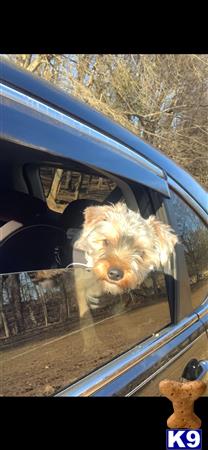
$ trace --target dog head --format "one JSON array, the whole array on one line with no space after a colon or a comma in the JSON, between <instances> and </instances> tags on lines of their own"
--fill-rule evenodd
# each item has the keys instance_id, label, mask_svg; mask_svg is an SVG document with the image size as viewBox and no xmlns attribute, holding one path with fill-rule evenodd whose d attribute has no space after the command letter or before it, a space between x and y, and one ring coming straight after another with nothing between
<instances>
[{"instance_id":1,"label":"dog head","mask_svg":"<svg viewBox=\"0 0 208 450\"><path fill-rule=\"evenodd\" d=\"M91 206L85 209L84 214L84 224L80 238L75 243L75 247L85 252L85 256L89 265L92 269L103 286L103 291L116 295L129 289L133 289L141 284L151 270L156 270L167 263L175 245L178 241L177 237L169 226L161 222L152 215L146 220L138 213L131 210L123 203L120 202L114 205L96 206Z\"/></svg>"}]
</instances>

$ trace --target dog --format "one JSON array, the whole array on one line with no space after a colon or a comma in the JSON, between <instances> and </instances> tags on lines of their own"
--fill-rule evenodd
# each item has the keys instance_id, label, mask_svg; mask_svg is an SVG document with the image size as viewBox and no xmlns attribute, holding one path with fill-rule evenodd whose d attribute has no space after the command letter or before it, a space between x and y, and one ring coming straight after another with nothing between
<instances>
[{"instance_id":1,"label":"dog","mask_svg":"<svg viewBox=\"0 0 208 450\"><path fill-rule=\"evenodd\" d=\"M99 299L102 295L109 294L115 296L139 287L152 270L160 270L168 261L179 239L169 225L163 223L152 214L148 219L144 219L139 212L135 212L128 208L124 202L119 203L101 206L89 206L84 211L84 221L80 236L74 241L74 249L85 253L86 264L85 268L74 266L74 277L76 294L79 310L80 319L90 316L89 299ZM47 279L52 279L66 269L58 270L54 269L49 271L38 271L36 278L43 282Z\"/></svg>"},{"instance_id":2,"label":"dog","mask_svg":"<svg viewBox=\"0 0 208 450\"><path fill-rule=\"evenodd\" d=\"M87 310L86 299L87 295L98 297L105 293L115 295L138 288L152 270L158 270L167 263L171 255L178 240L178 238L170 226L159 221L156 217L152 215L148 219L144 219L139 212L135 212L128 208L125 203L120 202L114 205L92 206L85 209L84 214L84 222L81 234L78 240L75 241L74 247L84 252L87 263L87 267L91 270L91 274L83 275L83 282L78 276L77 288L82 291L81 296L79 303L81 310L81 317Z\"/></svg>"}]
</instances>

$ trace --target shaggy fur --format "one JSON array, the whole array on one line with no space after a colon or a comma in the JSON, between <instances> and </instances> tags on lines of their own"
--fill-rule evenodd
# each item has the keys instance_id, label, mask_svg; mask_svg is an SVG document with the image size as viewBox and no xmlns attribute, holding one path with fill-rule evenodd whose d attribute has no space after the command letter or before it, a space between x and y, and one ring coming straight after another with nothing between
<instances>
[{"instance_id":1,"label":"shaggy fur","mask_svg":"<svg viewBox=\"0 0 208 450\"><path fill-rule=\"evenodd\" d=\"M121 294L126 290L134 289L142 283L151 270L157 270L162 266L166 264L170 257L178 240L172 229L167 225L156 219L155 216L151 216L146 220L138 213L131 210L123 203L118 203L111 206L94 206L86 208L84 214L85 219L82 232L80 237L75 243L75 247L85 252L88 267L92 269L93 275L96 279L99 293L110 293L113 295ZM117 269L123 274L118 280L112 279L108 276L112 269Z\"/></svg>"},{"instance_id":2,"label":"shaggy fur","mask_svg":"<svg viewBox=\"0 0 208 450\"><path fill-rule=\"evenodd\" d=\"M123 203L120 202L114 205L96 206L91 206L85 209L84 214L84 222L81 234L78 240L74 243L74 248L84 251L88 269L74 268L76 294L81 318L89 311L87 300L90 297L99 297L105 293L116 295L140 286L151 270L157 270L166 264L170 257L178 240L172 229L167 225L161 222L152 215L146 220L138 213L131 210ZM52 279L61 272L58 270L52 270L50 271L39 271L36 277L36 281L44 282L44 280ZM118 275L117 278L112 276L112 271Z\"/></svg>"}]
</instances>

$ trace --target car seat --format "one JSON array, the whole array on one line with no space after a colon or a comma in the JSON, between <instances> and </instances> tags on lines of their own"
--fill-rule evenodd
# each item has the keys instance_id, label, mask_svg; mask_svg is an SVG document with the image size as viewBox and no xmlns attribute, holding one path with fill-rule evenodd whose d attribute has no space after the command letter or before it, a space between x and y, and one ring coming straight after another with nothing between
<instances>
[{"instance_id":1,"label":"car seat","mask_svg":"<svg viewBox=\"0 0 208 450\"><path fill-rule=\"evenodd\" d=\"M0 273L6 273L41 270L46 269L63 267L61 256L66 245L66 235L65 231L52 225L44 224L34 224L36 225L23 226L15 230L0 243Z\"/></svg>"},{"instance_id":2,"label":"car seat","mask_svg":"<svg viewBox=\"0 0 208 450\"><path fill-rule=\"evenodd\" d=\"M0 219L3 224L0 228L0 273L5 273L45 269L61 266L61 255L66 239L66 235L65 231L55 224L46 204L44 201L24 193L18 192L0 192Z\"/></svg>"}]
</instances>

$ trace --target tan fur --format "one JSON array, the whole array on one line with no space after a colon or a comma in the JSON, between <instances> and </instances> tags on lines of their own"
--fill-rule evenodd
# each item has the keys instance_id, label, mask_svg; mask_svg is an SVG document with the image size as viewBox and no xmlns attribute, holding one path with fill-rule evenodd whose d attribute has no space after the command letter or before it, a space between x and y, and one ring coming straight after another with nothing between
<instances>
[{"instance_id":1,"label":"tan fur","mask_svg":"<svg viewBox=\"0 0 208 450\"><path fill-rule=\"evenodd\" d=\"M104 293L110 293L114 295L120 294L126 290L134 289L142 283L150 271L155 269L158 270L161 266L166 264L170 257L178 240L172 229L168 225L164 224L152 216L145 220L140 214L128 209L124 203L120 202L114 205L104 206L89 206L84 212L85 220L80 238L75 243L75 248L79 249L85 252L85 256L92 273L92 277L96 278L98 297ZM111 267L115 267L123 271L123 278L117 281L109 279L108 272ZM84 280L85 276L83 273L83 283L85 284Z\"/></svg>"},{"instance_id":2,"label":"tan fur","mask_svg":"<svg viewBox=\"0 0 208 450\"><path fill-rule=\"evenodd\" d=\"M79 239L75 242L74 247L84 252L89 270L78 268L74 269L76 292L80 313L80 317L84 317L89 311L87 300L88 296L95 297L99 297L105 293L109 293L113 295L121 294L125 291L134 289L142 283L151 270L158 269L168 261L178 240L172 229L168 225L164 224L152 216L145 220L140 214L128 209L124 203L120 202L114 205L96 206L91 206L85 209L84 214L84 222L82 231ZM50 270L52 271L39 271L39 281L43 280L47 278L53 279L60 270ZM112 268L120 269L123 275L121 279L117 280L113 280L109 278L109 272Z\"/></svg>"}]
</instances>

